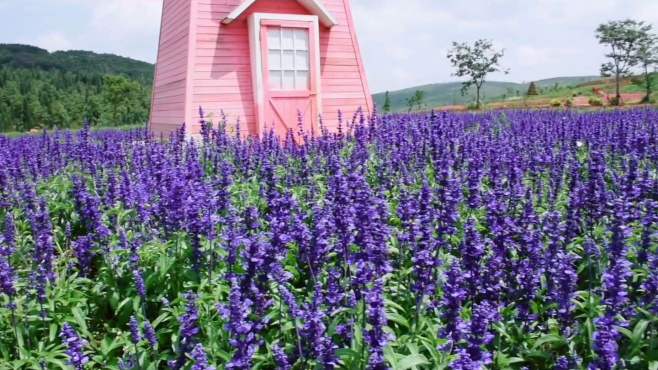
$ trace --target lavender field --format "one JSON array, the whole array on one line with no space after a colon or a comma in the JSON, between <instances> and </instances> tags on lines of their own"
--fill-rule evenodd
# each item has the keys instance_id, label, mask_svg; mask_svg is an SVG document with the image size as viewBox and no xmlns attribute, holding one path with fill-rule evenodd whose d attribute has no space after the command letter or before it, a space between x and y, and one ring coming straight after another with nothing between
<instances>
[{"instance_id":1,"label":"lavender field","mask_svg":"<svg viewBox=\"0 0 658 370\"><path fill-rule=\"evenodd\" d=\"M339 133L281 141L271 135L258 140L230 135L236 129L231 122L203 123L203 140L185 142L183 131L162 142L143 131L61 132L12 139L0 137L0 369L465 369L658 369L658 110L650 109L582 113L567 111L512 111L469 114L392 115L372 118L346 117Z\"/></svg>"}]
</instances>

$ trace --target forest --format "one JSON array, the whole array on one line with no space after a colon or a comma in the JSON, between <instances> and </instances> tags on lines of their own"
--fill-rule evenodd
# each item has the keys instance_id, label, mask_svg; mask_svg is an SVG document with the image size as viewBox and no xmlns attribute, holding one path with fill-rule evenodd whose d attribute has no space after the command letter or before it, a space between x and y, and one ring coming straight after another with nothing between
<instances>
[{"instance_id":1,"label":"forest","mask_svg":"<svg viewBox=\"0 0 658 370\"><path fill-rule=\"evenodd\" d=\"M99 54L83 51L49 52L40 48L24 45L8 45L0 44L0 132L27 132L33 130L80 127L86 119L93 126L114 126L133 125L145 122L148 118L153 70L153 65L143 62L108 54Z\"/></svg>"}]
</instances>

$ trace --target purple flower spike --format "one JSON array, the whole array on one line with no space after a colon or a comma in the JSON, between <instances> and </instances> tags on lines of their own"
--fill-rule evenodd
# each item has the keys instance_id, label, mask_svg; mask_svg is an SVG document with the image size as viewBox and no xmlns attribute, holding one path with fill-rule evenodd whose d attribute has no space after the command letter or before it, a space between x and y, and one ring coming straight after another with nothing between
<instances>
[{"instance_id":1,"label":"purple flower spike","mask_svg":"<svg viewBox=\"0 0 658 370\"><path fill-rule=\"evenodd\" d=\"M83 370L85 366L89 361L88 357L84 352L85 347L87 346L87 342L79 337L77 333L73 327L66 323L61 330L60 337L67 350L66 352L69 358L69 364L77 370Z\"/></svg>"}]
</instances>

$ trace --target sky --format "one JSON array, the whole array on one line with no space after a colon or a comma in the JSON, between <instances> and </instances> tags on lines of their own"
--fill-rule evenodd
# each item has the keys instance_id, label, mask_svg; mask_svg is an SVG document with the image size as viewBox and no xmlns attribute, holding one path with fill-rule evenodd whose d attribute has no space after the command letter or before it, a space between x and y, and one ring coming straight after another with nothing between
<instances>
[{"instance_id":1,"label":"sky","mask_svg":"<svg viewBox=\"0 0 658 370\"><path fill-rule=\"evenodd\" d=\"M371 90L378 92L440 82L457 81L446 55L453 41L471 42L479 38L486 38L505 51L503 66L511 71L508 75L494 74L491 79L522 82L560 76L597 75L605 50L595 40L594 31L600 23L616 19L631 18L648 22L658 29L658 0L351 0L359 40ZM75 49L112 53L154 63L156 57L161 7L161 0L0 0L0 43L23 43L35 45L52 51Z\"/></svg>"}]
</instances>

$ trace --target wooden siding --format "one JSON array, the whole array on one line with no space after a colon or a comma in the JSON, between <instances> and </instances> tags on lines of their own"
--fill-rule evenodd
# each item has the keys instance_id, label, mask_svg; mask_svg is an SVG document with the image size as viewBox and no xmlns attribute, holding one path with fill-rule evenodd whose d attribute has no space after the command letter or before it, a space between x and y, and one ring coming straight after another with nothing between
<instances>
[{"instance_id":1,"label":"wooden siding","mask_svg":"<svg viewBox=\"0 0 658 370\"><path fill-rule=\"evenodd\" d=\"M191 0L164 0L163 5L159 45L153 88L150 128L155 134L166 134L180 127L185 120L187 79L188 67L188 51L190 31Z\"/></svg>"},{"instance_id":2,"label":"wooden siding","mask_svg":"<svg viewBox=\"0 0 658 370\"><path fill-rule=\"evenodd\" d=\"M257 134L259 125L256 121L255 99L253 90L247 17L255 12L268 13L309 14L307 10L295 0L259 0L238 19L227 25L220 23L228 14L241 4L243 0L165 0L160 44L154 94L154 106L151 123L154 131L159 131L160 127L168 129L185 120L189 134L196 134L199 130L198 107L202 106L208 117L216 123L223 112L232 126L239 119L244 134ZM331 30L320 26L321 82L321 91L324 125L333 130L337 125L337 110L342 110L345 117L350 119L359 106L368 113L373 106L356 37L350 7L349 0L322 0L323 4L338 23ZM193 50L188 51L188 44Z\"/></svg>"}]
</instances>

